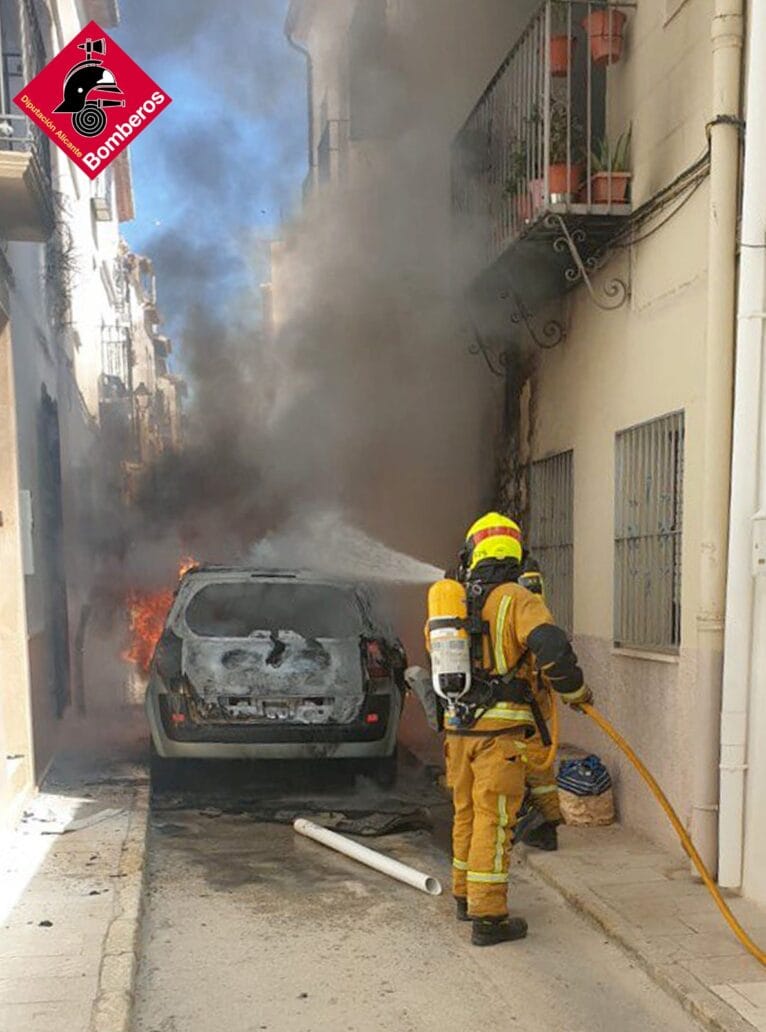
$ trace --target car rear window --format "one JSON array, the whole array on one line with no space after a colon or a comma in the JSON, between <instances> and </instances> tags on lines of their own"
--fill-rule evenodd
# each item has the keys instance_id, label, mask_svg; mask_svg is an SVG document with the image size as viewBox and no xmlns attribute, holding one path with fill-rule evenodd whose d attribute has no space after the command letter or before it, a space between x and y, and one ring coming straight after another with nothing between
<instances>
[{"instance_id":1,"label":"car rear window","mask_svg":"<svg viewBox=\"0 0 766 1032\"><path fill-rule=\"evenodd\" d=\"M339 638L357 636L362 632L361 613L353 592L336 586L283 582L238 582L206 585L193 596L186 610L186 622L194 634L207 637L246 637L257 631L277 632L292 631L309 638Z\"/></svg>"}]
</instances>

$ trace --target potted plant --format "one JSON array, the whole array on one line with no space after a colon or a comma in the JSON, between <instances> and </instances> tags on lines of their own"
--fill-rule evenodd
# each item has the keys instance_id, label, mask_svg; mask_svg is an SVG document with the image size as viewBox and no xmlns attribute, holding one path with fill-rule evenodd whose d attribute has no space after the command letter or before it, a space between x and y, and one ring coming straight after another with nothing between
<instances>
[{"instance_id":1,"label":"potted plant","mask_svg":"<svg viewBox=\"0 0 766 1032\"><path fill-rule=\"evenodd\" d=\"M629 155L632 127L621 134L613 147L605 135L591 154L591 160L593 172L591 178L591 199L594 204L626 203L631 174L629 170Z\"/></svg>"},{"instance_id":2,"label":"potted plant","mask_svg":"<svg viewBox=\"0 0 766 1032\"><path fill-rule=\"evenodd\" d=\"M532 200L528 189L529 151L526 140L519 137L513 137L511 144L508 168L508 174L505 184L505 192L511 198L515 215L519 222L526 222L532 217Z\"/></svg>"},{"instance_id":3,"label":"potted plant","mask_svg":"<svg viewBox=\"0 0 766 1032\"><path fill-rule=\"evenodd\" d=\"M599 7L592 7L582 24L589 37L592 61L599 66L616 63L622 55L624 40L624 27L627 19L625 14L614 6L606 5Z\"/></svg>"},{"instance_id":4,"label":"potted plant","mask_svg":"<svg viewBox=\"0 0 766 1032\"><path fill-rule=\"evenodd\" d=\"M508 173L505 184L505 193L513 199L514 212L518 221L523 223L531 221L537 211L543 207L544 191L539 158L533 142L541 132L541 117L539 109L535 104L529 114L521 118L522 131L517 135L513 135L510 143Z\"/></svg>"},{"instance_id":5,"label":"potted plant","mask_svg":"<svg viewBox=\"0 0 766 1032\"><path fill-rule=\"evenodd\" d=\"M550 65L551 75L555 77L563 77L567 75L574 58L574 51L576 44L576 38L570 33L571 26L569 16L569 5L561 3L553 3L551 10Z\"/></svg>"},{"instance_id":6,"label":"potted plant","mask_svg":"<svg viewBox=\"0 0 766 1032\"><path fill-rule=\"evenodd\" d=\"M550 158L548 170L548 189L550 200L554 203L561 200L567 201L576 195L583 180L582 143L582 127L567 105L561 102L554 102L551 107L549 128Z\"/></svg>"}]
</instances>

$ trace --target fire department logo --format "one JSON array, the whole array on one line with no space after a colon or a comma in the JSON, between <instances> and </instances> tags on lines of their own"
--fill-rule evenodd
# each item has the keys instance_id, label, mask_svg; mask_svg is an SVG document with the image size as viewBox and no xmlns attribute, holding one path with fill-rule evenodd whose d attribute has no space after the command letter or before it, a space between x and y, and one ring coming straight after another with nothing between
<instances>
[{"instance_id":1,"label":"fire department logo","mask_svg":"<svg viewBox=\"0 0 766 1032\"><path fill-rule=\"evenodd\" d=\"M87 176L93 179L105 168L171 103L171 98L94 22L90 22L13 100Z\"/></svg>"}]
</instances>

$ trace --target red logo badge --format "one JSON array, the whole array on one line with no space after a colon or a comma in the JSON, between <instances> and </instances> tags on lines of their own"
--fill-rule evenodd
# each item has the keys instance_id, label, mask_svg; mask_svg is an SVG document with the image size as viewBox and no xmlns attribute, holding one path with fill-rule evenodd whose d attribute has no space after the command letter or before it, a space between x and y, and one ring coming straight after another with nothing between
<instances>
[{"instance_id":1,"label":"red logo badge","mask_svg":"<svg viewBox=\"0 0 766 1032\"><path fill-rule=\"evenodd\" d=\"M94 180L171 102L171 98L94 22L90 22L13 100L88 177Z\"/></svg>"}]
</instances>

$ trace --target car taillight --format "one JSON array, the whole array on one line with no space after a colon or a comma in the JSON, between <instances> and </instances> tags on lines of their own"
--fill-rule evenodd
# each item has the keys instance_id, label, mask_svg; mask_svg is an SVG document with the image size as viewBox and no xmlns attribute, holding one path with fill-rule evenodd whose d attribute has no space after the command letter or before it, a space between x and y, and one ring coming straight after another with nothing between
<instances>
[{"instance_id":1,"label":"car taillight","mask_svg":"<svg viewBox=\"0 0 766 1032\"><path fill-rule=\"evenodd\" d=\"M374 725L380 723L380 714L373 712L369 712L371 713L367 713L364 719L366 724L370 725Z\"/></svg>"},{"instance_id":2,"label":"car taillight","mask_svg":"<svg viewBox=\"0 0 766 1032\"><path fill-rule=\"evenodd\" d=\"M366 654L365 657L368 676L372 679L380 679L390 677L390 671L386 655L381 642L372 638L365 643Z\"/></svg>"},{"instance_id":3,"label":"car taillight","mask_svg":"<svg viewBox=\"0 0 766 1032\"><path fill-rule=\"evenodd\" d=\"M155 668L163 680L168 684L181 676L182 660L182 640L170 630L165 630L156 646L154 657Z\"/></svg>"}]
</instances>

